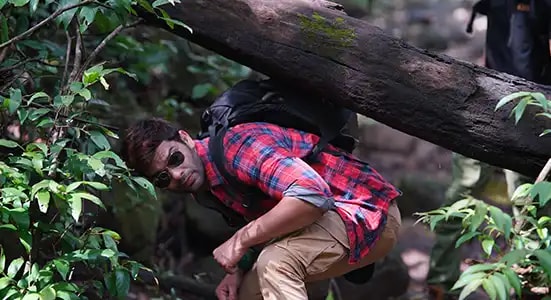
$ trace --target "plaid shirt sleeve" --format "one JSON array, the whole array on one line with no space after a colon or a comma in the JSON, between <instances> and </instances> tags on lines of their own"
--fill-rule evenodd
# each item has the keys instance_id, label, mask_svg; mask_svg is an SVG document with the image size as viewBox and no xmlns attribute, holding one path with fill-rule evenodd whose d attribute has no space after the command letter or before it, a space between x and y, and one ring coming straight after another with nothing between
<instances>
[{"instance_id":1,"label":"plaid shirt sleeve","mask_svg":"<svg viewBox=\"0 0 551 300\"><path fill-rule=\"evenodd\" d=\"M279 200L285 197L295 197L326 209L333 207L333 196L327 183L316 171L300 158L294 156L290 154L292 136L285 136L284 132L275 131L259 128L260 129L231 130L226 133L226 157L230 163L227 170L236 176L242 182L249 185L254 185L273 198Z\"/></svg>"}]
</instances>

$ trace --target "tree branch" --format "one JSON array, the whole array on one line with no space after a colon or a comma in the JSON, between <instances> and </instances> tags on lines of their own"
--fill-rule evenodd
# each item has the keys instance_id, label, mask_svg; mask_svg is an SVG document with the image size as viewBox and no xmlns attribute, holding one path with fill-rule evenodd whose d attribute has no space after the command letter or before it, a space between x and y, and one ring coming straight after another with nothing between
<instances>
[{"instance_id":1,"label":"tree branch","mask_svg":"<svg viewBox=\"0 0 551 300\"><path fill-rule=\"evenodd\" d=\"M66 83L66 85L64 88L66 92L71 82L76 81L77 78L79 73L80 67L82 63L82 40L81 36L79 32L78 24L75 23L76 42L75 45L75 53L73 63L73 68Z\"/></svg>"},{"instance_id":2,"label":"tree branch","mask_svg":"<svg viewBox=\"0 0 551 300\"><path fill-rule=\"evenodd\" d=\"M94 0L86 0L80 3L71 5L58 9L54 13L26 31L15 37L1 44L0 45L0 49L2 49L13 43L17 42L21 40L40 28L66 11L78 7L87 5L94 2Z\"/></svg>"},{"instance_id":3,"label":"tree branch","mask_svg":"<svg viewBox=\"0 0 551 300\"><path fill-rule=\"evenodd\" d=\"M547 162L546 164L540 173L535 181L535 183L538 183L544 180L548 175L551 170L551 157Z\"/></svg>"},{"instance_id":4,"label":"tree branch","mask_svg":"<svg viewBox=\"0 0 551 300\"><path fill-rule=\"evenodd\" d=\"M83 64L80 71L79 72L81 75L84 71L91 63L99 53L107 44L112 39L124 29L133 27L143 22L143 20L141 19L137 21L125 26L126 25L120 25L116 28L99 43L98 45L91 53Z\"/></svg>"},{"instance_id":5,"label":"tree branch","mask_svg":"<svg viewBox=\"0 0 551 300\"><path fill-rule=\"evenodd\" d=\"M9 71L17 68L29 62L36 61L40 60L36 58L28 58L30 59L25 59L25 60L18 63L14 65L2 68L0 68L0 73Z\"/></svg>"},{"instance_id":6,"label":"tree branch","mask_svg":"<svg viewBox=\"0 0 551 300\"><path fill-rule=\"evenodd\" d=\"M59 87L63 88L68 80L67 76L68 68L69 63L71 54L72 46L72 39L70 35L69 31L66 31L67 44L66 53L65 64L64 69L61 80L61 86Z\"/></svg>"}]
</instances>

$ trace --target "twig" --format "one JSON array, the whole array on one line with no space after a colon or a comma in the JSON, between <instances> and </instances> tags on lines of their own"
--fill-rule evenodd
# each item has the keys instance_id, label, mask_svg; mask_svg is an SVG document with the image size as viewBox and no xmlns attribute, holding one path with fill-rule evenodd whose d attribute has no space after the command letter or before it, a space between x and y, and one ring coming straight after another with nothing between
<instances>
[{"instance_id":1,"label":"twig","mask_svg":"<svg viewBox=\"0 0 551 300\"><path fill-rule=\"evenodd\" d=\"M20 66L32 61L36 61L40 59L34 58L28 58L30 59L25 59L25 60L18 63L14 65L2 68L0 68L0 73L9 71L17 68L20 67Z\"/></svg>"},{"instance_id":2,"label":"twig","mask_svg":"<svg viewBox=\"0 0 551 300\"><path fill-rule=\"evenodd\" d=\"M35 31L43 26L63 13L74 8L87 5L94 2L94 0L86 0L82 2L77 4L75 4L66 6L57 10L48 17L26 31L5 42L0 45L0 49L4 48L11 44L21 40L31 34Z\"/></svg>"},{"instance_id":3,"label":"twig","mask_svg":"<svg viewBox=\"0 0 551 300\"><path fill-rule=\"evenodd\" d=\"M65 93L66 92L71 82L76 81L78 77L79 70L82 63L82 53L81 49L82 43L81 34L80 36L79 31L78 24L75 23L76 40L75 47L75 53L73 63L73 68L69 76L69 78L64 88Z\"/></svg>"},{"instance_id":4,"label":"twig","mask_svg":"<svg viewBox=\"0 0 551 300\"><path fill-rule=\"evenodd\" d=\"M4 48L4 49L0 51L0 63L2 63L2 62L5 58L7 54L8 48Z\"/></svg>"},{"instance_id":5,"label":"twig","mask_svg":"<svg viewBox=\"0 0 551 300\"><path fill-rule=\"evenodd\" d=\"M538 183L544 180L548 175L551 170L551 157L547 162L546 164L539 174L535 182L536 183Z\"/></svg>"},{"instance_id":6,"label":"twig","mask_svg":"<svg viewBox=\"0 0 551 300\"><path fill-rule=\"evenodd\" d=\"M95 58L98 54L107 44L112 39L124 29L129 28L136 26L141 23L142 23L143 19L141 19L137 21L125 26L126 25L120 25L116 28L99 43L98 45L91 53L83 64L79 74L82 74L84 71L90 64Z\"/></svg>"},{"instance_id":7,"label":"twig","mask_svg":"<svg viewBox=\"0 0 551 300\"><path fill-rule=\"evenodd\" d=\"M66 53L65 64L63 74L61 80L61 87L65 86L67 78L68 67L70 59L72 46L72 39L70 35L69 31L66 31L67 44Z\"/></svg>"}]
</instances>

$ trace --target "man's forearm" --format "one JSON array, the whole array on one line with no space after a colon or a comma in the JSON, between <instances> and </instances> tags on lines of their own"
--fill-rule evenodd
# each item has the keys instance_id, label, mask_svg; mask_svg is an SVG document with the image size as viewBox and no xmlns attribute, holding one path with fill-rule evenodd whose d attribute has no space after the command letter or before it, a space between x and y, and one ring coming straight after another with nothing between
<instances>
[{"instance_id":1,"label":"man's forearm","mask_svg":"<svg viewBox=\"0 0 551 300\"><path fill-rule=\"evenodd\" d=\"M292 197L284 197L277 205L265 214L245 226L236 233L237 236L245 247L251 247L268 241L274 238L293 232L313 223L323 215L324 211L320 208L299 199Z\"/></svg>"}]
</instances>

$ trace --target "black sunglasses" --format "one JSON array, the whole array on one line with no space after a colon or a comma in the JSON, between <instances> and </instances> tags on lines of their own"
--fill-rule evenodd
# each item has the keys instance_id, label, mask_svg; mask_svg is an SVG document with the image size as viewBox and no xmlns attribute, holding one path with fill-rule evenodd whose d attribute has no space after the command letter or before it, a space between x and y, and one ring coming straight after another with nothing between
<instances>
[{"instance_id":1,"label":"black sunglasses","mask_svg":"<svg viewBox=\"0 0 551 300\"><path fill-rule=\"evenodd\" d=\"M153 184L159 188L163 189L168 187L170 184L172 178L171 177L170 173L165 169L156 176L155 177L153 181ZM183 154L179 151L175 151L169 156L168 160L167 167L173 168L178 166L183 163L184 159L185 159Z\"/></svg>"}]
</instances>

